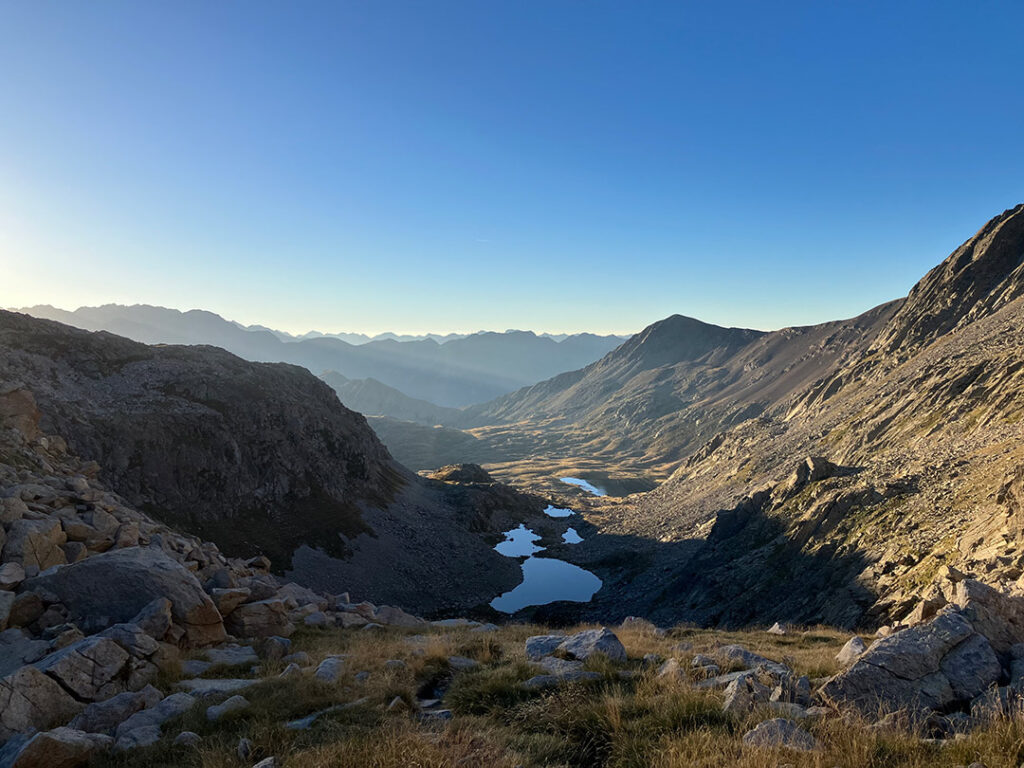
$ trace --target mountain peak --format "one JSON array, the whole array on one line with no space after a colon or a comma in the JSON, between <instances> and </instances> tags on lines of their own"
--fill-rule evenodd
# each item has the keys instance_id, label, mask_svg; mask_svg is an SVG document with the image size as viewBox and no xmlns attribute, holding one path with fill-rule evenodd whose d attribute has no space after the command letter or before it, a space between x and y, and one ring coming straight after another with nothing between
<instances>
[{"instance_id":1,"label":"mountain peak","mask_svg":"<svg viewBox=\"0 0 1024 768\"><path fill-rule=\"evenodd\" d=\"M995 312L1024 293L1024 202L991 219L982 228L914 286L903 305L875 343L874 348L886 352L916 349L939 337Z\"/></svg>"}]
</instances>

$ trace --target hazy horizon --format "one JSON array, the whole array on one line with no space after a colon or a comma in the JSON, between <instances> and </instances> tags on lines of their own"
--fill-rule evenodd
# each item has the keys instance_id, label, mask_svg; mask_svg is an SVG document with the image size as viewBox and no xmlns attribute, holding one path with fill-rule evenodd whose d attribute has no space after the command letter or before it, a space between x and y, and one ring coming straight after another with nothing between
<instances>
[{"instance_id":1,"label":"hazy horizon","mask_svg":"<svg viewBox=\"0 0 1024 768\"><path fill-rule=\"evenodd\" d=\"M825 7L815 3L697 8L655 3L640 9L611 3L486 5L467 2L368 4L307 3L303 14L271 3L160 5L114 3L7 4L0 29L0 92L9 120L0 119L0 249L6 270L0 305L76 307L114 303L209 309L229 319L288 331L446 333L459 329L572 329L558 332L629 333L675 313L710 323L767 330L847 318L900 296L989 218L1024 199L1024 158L1016 149L1024 122L1024 104L1013 98L1016 39L1024 5L972 7L939 2Z\"/></svg>"}]
</instances>

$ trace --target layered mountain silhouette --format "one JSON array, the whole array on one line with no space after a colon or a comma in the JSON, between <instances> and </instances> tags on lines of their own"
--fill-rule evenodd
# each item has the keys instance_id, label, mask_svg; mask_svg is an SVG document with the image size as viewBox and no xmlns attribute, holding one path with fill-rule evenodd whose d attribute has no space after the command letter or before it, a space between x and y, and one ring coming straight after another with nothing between
<instances>
[{"instance_id":1,"label":"layered mountain silhouette","mask_svg":"<svg viewBox=\"0 0 1024 768\"><path fill-rule=\"evenodd\" d=\"M302 366L313 372L335 371L351 379L374 379L411 397L448 407L459 407L485 401L566 370L575 369L596 359L623 342L620 337L578 333L558 341L526 331L483 332L441 343L434 338L406 341L389 338L354 344L329 335L298 339L283 338L280 332L259 328L248 329L205 310L180 311L144 305L109 305L83 308L70 312L47 306L28 307L17 311L89 330L104 330L147 344L202 344L220 347L248 360L263 362L286 362Z\"/></svg>"}]
</instances>

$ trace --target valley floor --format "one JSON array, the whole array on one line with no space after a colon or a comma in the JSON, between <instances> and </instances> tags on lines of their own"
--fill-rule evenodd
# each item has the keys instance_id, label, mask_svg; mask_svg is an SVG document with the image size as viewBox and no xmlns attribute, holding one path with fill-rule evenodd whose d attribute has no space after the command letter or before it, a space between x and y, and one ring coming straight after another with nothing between
<instances>
[{"instance_id":1,"label":"valley floor","mask_svg":"<svg viewBox=\"0 0 1024 768\"><path fill-rule=\"evenodd\" d=\"M256 670L244 665L211 667L206 678L249 678L256 682L241 691L250 706L210 723L206 708L226 697L208 698L162 728L163 739L152 746L96 759L93 768L161 767L232 768L257 764L288 768L387 768L467 766L515 766L703 768L721 767L916 768L981 763L988 768L1017 768L1024 754L1024 718L999 718L965 736L935 742L904 731L885 729L834 716L800 720L819 746L808 752L744 745L743 735L766 719L779 717L779 710L760 709L739 716L723 711L723 691L699 687L690 662L698 652L713 656L722 645L737 643L815 680L838 671L835 655L850 635L822 627L776 636L760 630L732 633L676 627L662 636L643 627L615 629L628 654L627 662L587 661L595 679L530 690L521 684L540 672L525 656L525 638L549 631L535 625L511 625L493 629L434 626L424 629L302 629L292 639L291 652L309 654L303 670L281 678L284 663L264 660ZM321 680L312 671L332 654L344 654L337 680ZM677 659L683 672L676 676L657 675L663 659ZM285 723L328 709L307 728L291 729ZM174 745L177 733L190 730L201 738L194 746ZM157 684L169 688L176 684L173 675Z\"/></svg>"}]
</instances>

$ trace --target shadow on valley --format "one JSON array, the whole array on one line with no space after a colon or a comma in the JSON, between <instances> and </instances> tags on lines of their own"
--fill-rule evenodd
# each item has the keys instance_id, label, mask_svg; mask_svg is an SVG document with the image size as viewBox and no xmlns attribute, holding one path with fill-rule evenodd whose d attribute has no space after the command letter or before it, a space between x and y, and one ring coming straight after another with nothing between
<instances>
[{"instance_id":1,"label":"shadow on valley","mask_svg":"<svg viewBox=\"0 0 1024 768\"><path fill-rule=\"evenodd\" d=\"M572 561L596 573L605 584L589 604L555 603L523 609L514 618L558 625L587 621L618 623L630 615L644 616L663 626L685 623L729 629L772 624L777 622L805 625L825 624L858 629L870 623L869 612L879 596L857 579L870 563L864 554L832 538L816 539L811 550L804 530L787 523L786 518L767 513L749 498L734 509L721 511L707 539L688 539L671 542L659 542L634 536L590 534L588 541L595 551L588 553L582 546ZM552 552L552 556L567 557L565 549Z\"/></svg>"}]
</instances>

